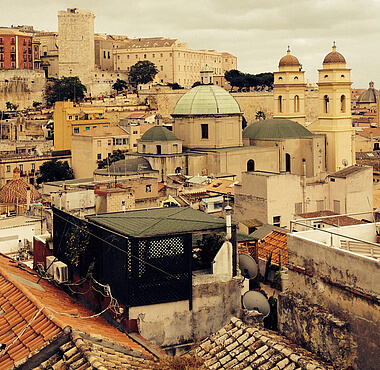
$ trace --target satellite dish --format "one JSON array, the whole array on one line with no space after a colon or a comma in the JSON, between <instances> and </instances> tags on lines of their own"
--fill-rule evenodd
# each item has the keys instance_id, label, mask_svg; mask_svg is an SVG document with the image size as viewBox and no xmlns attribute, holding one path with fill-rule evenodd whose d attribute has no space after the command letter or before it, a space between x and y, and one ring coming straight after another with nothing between
<instances>
[{"instance_id":1,"label":"satellite dish","mask_svg":"<svg viewBox=\"0 0 380 370\"><path fill-rule=\"evenodd\" d=\"M268 301L265 296L261 293L256 291L249 291L244 294L243 299L243 307L249 310L255 310L259 312L264 315L263 316L264 318L268 316L270 312L270 306Z\"/></svg>"},{"instance_id":2,"label":"satellite dish","mask_svg":"<svg viewBox=\"0 0 380 370\"><path fill-rule=\"evenodd\" d=\"M258 266L254 259L249 255L244 253L240 254L239 255L239 266L242 276L247 279L253 279L257 276L258 272Z\"/></svg>"},{"instance_id":3,"label":"satellite dish","mask_svg":"<svg viewBox=\"0 0 380 370\"><path fill-rule=\"evenodd\" d=\"M348 160L347 159L343 159L342 162L342 164L346 167L348 164Z\"/></svg>"}]
</instances>

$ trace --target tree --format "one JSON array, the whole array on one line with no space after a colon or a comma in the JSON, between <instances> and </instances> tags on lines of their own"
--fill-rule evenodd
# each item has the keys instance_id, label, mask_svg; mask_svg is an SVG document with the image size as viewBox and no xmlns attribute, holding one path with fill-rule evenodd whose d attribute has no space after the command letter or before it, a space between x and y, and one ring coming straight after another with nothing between
<instances>
[{"instance_id":1,"label":"tree","mask_svg":"<svg viewBox=\"0 0 380 370\"><path fill-rule=\"evenodd\" d=\"M266 118L265 112L261 110L257 111L255 116L256 120L265 120Z\"/></svg>"},{"instance_id":2,"label":"tree","mask_svg":"<svg viewBox=\"0 0 380 370\"><path fill-rule=\"evenodd\" d=\"M8 101L7 103L6 101L6 106L7 110L16 111L19 105L14 104Z\"/></svg>"},{"instance_id":3,"label":"tree","mask_svg":"<svg viewBox=\"0 0 380 370\"><path fill-rule=\"evenodd\" d=\"M246 73L243 73L237 70L231 70L225 72L225 79L230 83L231 87L231 92L234 87L238 87L239 92L243 90L249 91L253 86L255 90L264 90L267 86L268 90L273 88L273 73L269 72L262 73L254 75Z\"/></svg>"},{"instance_id":4,"label":"tree","mask_svg":"<svg viewBox=\"0 0 380 370\"><path fill-rule=\"evenodd\" d=\"M44 162L39 169L40 173L40 177L37 178L37 183L39 184L43 182L58 181L73 179L74 178L73 171L70 167L67 161L62 162L53 158L52 160Z\"/></svg>"},{"instance_id":5,"label":"tree","mask_svg":"<svg viewBox=\"0 0 380 370\"><path fill-rule=\"evenodd\" d=\"M42 105L42 102L34 101L33 102L33 107L36 108L41 105Z\"/></svg>"},{"instance_id":6,"label":"tree","mask_svg":"<svg viewBox=\"0 0 380 370\"><path fill-rule=\"evenodd\" d=\"M118 149L119 150L114 150L112 154L107 158L99 162L98 163L98 168L100 169L108 167L114 162L124 159L125 159L125 155L123 154L127 151L122 151Z\"/></svg>"},{"instance_id":7,"label":"tree","mask_svg":"<svg viewBox=\"0 0 380 370\"><path fill-rule=\"evenodd\" d=\"M129 77L129 83L135 87L139 84L145 84L152 81L158 72L157 68L156 68L155 64L147 60L143 60L145 61L140 61L135 64L130 68Z\"/></svg>"},{"instance_id":8,"label":"tree","mask_svg":"<svg viewBox=\"0 0 380 370\"><path fill-rule=\"evenodd\" d=\"M63 77L56 80L52 83L47 83L45 90L45 98L48 105L52 105L55 101L64 101L69 99L75 102L84 98L84 96L87 91L85 85L83 85L78 77Z\"/></svg>"},{"instance_id":9,"label":"tree","mask_svg":"<svg viewBox=\"0 0 380 370\"><path fill-rule=\"evenodd\" d=\"M127 82L123 80L117 79L117 81L112 85L112 89L117 90L115 91L120 92L124 90L128 87L128 83Z\"/></svg>"}]
</instances>

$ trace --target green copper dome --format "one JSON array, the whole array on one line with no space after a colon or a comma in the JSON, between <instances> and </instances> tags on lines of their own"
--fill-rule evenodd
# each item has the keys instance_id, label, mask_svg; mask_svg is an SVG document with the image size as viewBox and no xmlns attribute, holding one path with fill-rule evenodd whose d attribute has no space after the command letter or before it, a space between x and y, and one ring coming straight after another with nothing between
<instances>
[{"instance_id":1,"label":"green copper dome","mask_svg":"<svg viewBox=\"0 0 380 370\"><path fill-rule=\"evenodd\" d=\"M191 89L180 98L175 107L173 115L202 115L225 114L237 114L241 113L240 108L236 100L224 89L218 86L212 85L200 85Z\"/></svg>"},{"instance_id":2,"label":"green copper dome","mask_svg":"<svg viewBox=\"0 0 380 370\"><path fill-rule=\"evenodd\" d=\"M243 131L243 138L254 139L278 139L291 138L312 137L314 133L312 133L303 126L298 123L297 122L285 119L271 119L267 120L260 120L253 123L247 127Z\"/></svg>"},{"instance_id":3,"label":"green copper dome","mask_svg":"<svg viewBox=\"0 0 380 370\"><path fill-rule=\"evenodd\" d=\"M145 132L142 136L140 140L141 141L177 141L179 140L171 131L166 128L162 126L154 126Z\"/></svg>"}]
</instances>

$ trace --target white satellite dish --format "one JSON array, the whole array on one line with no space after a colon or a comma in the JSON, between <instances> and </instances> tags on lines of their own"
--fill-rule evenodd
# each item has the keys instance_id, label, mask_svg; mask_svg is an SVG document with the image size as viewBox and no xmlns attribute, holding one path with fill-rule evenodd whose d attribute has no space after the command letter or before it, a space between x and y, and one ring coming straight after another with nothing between
<instances>
[{"instance_id":1,"label":"white satellite dish","mask_svg":"<svg viewBox=\"0 0 380 370\"><path fill-rule=\"evenodd\" d=\"M241 273L242 276L246 279L253 279L257 276L258 272L258 266L254 259L249 255L244 253L240 253L242 254L239 254L239 266Z\"/></svg>"},{"instance_id":2,"label":"white satellite dish","mask_svg":"<svg viewBox=\"0 0 380 370\"><path fill-rule=\"evenodd\" d=\"M249 291L244 294L243 299L243 307L249 310L255 310L259 312L264 315L263 316L264 318L268 316L270 312L270 307L269 303L267 299L262 293L255 291Z\"/></svg>"}]
</instances>

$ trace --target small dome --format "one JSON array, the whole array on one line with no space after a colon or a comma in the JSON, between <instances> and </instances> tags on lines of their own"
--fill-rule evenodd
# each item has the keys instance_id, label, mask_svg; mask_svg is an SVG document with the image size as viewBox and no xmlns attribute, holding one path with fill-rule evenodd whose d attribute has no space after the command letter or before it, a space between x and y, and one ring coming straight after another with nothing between
<instances>
[{"instance_id":1,"label":"small dome","mask_svg":"<svg viewBox=\"0 0 380 370\"><path fill-rule=\"evenodd\" d=\"M361 94L360 95L358 98L358 103L376 103L378 99L379 93L374 87L374 83L371 81L369 84L369 88Z\"/></svg>"},{"instance_id":2,"label":"small dome","mask_svg":"<svg viewBox=\"0 0 380 370\"><path fill-rule=\"evenodd\" d=\"M154 126L145 132L142 136L140 140L141 141L177 141L179 140L171 131L166 128L162 126Z\"/></svg>"},{"instance_id":3,"label":"small dome","mask_svg":"<svg viewBox=\"0 0 380 370\"><path fill-rule=\"evenodd\" d=\"M131 173L135 173L152 172L152 168L149 162L145 158L137 156L137 157L128 158L120 160L111 164L109 167L110 168L96 169L93 174L102 175L108 175L112 176L119 175L127 175Z\"/></svg>"},{"instance_id":4,"label":"small dome","mask_svg":"<svg viewBox=\"0 0 380 370\"><path fill-rule=\"evenodd\" d=\"M288 48L287 53L287 55L281 58L279 62L279 67L286 66L295 66L299 67L300 65L299 60L294 56L290 54L290 50Z\"/></svg>"},{"instance_id":5,"label":"small dome","mask_svg":"<svg viewBox=\"0 0 380 370\"><path fill-rule=\"evenodd\" d=\"M323 64L336 63L346 63L346 61L342 54L336 51L336 48L335 43L332 48L332 52L328 53L324 59Z\"/></svg>"},{"instance_id":6,"label":"small dome","mask_svg":"<svg viewBox=\"0 0 380 370\"><path fill-rule=\"evenodd\" d=\"M240 114L241 112L239 105L235 99L224 89L218 86L212 85L200 85L191 89L180 98L177 103L173 112L173 115L203 115L226 114Z\"/></svg>"},{"instance_id":7,"label":"small dome","mask_svg":"<svg viewBox=\"0 0 380 370\"><path fill-rule=\"evenodd\" d=\"M7 204L27 204L27 194L28 188L30 191L30 202L34 203L41 200L41 195L35 187L27 182L20 178L18 178L9 181L4 185L0 191L0 203Z\"/></svg>"},{"instance_id":8,"label":"small dome","mask_svg":"<svg viewBox=\"0 0 380 370\"><path fill-rule=\"evenodd\" d=\"M247 127L243 131L243 138L254 139L278 139L291 138L312 137L314 133L312 133L303 126L298 123L297 122L285 119L271 119L267 120L260 120L253 123Z\"/></svg>"}]
</instances>

